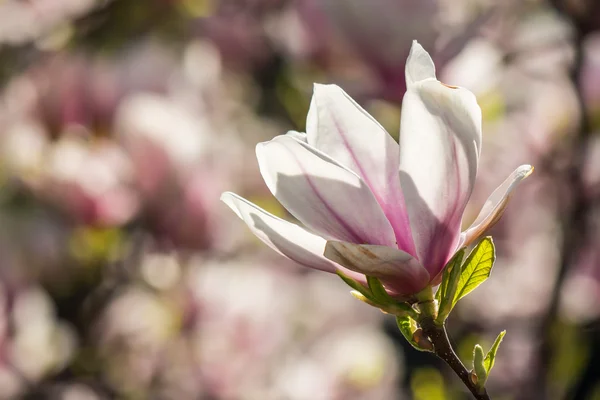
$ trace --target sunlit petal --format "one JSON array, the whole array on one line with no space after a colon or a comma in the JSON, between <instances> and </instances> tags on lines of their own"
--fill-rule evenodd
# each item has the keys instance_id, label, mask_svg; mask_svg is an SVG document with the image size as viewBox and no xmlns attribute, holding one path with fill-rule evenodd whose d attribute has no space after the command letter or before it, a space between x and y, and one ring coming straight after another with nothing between
<instances>
[{"instance_id":1,"label":"sunlit petal","mask_svg":"<svg viewBox=\"0 0 600 400\"><path fill-rule=\"evenodd\" d=\"M307 119L307 138L310 145L326 154L357 174L372 191L394 230L399 248L414 254L414 246L398 175L398 166L399 152L398 145L382 126L339 87L335 85L316 85Z\"/></svg>"},{"instance_id":2,"label":"sunlit petal","mask_svg":"<svg viewBox=\"0 0 600 400\"><path fill-rule=\"evenodd\" d=\"M287 135L279 136L268 142L261 143L256 147L260 170L267 185L273 194L285 208L306 226L327 238L348 241L356 243L370 243L396 247L393 229L368 186L354 173L312 147Z\"/></svg>"},{"instance_id":3,"label":"sunlit petal","mask_svg":"<svg viewBox=\"0 0 600 400\"><path fill-rule=\"evenodd\" d=\"M500 219L504 211L507 206L513 191L521 182L533 172L533 167L530 165L522 165L514 171L509 176L489 197L484 204L479 214L471 226L462 233L459 245L458 247L467 246L475 241L479 238Z\"/></svg>"},{"instance_id":4,"label":"sunlit petal","mask_svg":"<svg viewBox=\"0 0 600 400\"><path fill-rule=\"evenodd\" d=\"M408 89L403 101L400 138L400 178L409 216L418 258L433 276L437 274L455 249L459 239L461 221L463 212L472 190L476 175L481 142L481 111L473 94L466 89L444 85L433 78L433 62L419 44L415 42L408 60L406 70Z\"/></svg>"},{"instance_id":5,"label":"sunlit petal","mask_svg":"<svg viewBox=\"0 0 600 400\"><path fill-rule=\"evenodd\" d=\"M435 66L430 56L419 43L415 40L412 45L406 65L405 70L405 76L407 87L409 87L416 83L419 83L429 79L436 80Z\"/></svg>"},{"instance_id":6,"label":"sunlit petal","mask_svg":"<svg viewBox=\"0 0 600 400\"><path fill-rule=\"evenodd\" d=\"M339 270L348 276L359 281L364 281L364 276L360 275L341 267L323 256L326 240L297 225L276 217L243 198L231 192L224 192L220 199L233 210L248 226L256 236L270 247L279 253L302 265L327 272L334 273Z\"/></svg>"}]
</instances>

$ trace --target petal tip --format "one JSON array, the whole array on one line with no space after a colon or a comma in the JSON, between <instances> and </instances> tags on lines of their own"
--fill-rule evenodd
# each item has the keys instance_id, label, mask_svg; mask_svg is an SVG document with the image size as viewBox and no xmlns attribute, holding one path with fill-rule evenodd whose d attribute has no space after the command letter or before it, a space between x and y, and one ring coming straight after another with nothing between
<instances>
[{"instance_id":1,"label":"petal tip","mask_svg":"<svg viewBox=\"0 0 600 400\"><path fill-rule=\"evenodd\" d=\"M338 241L327 240L326 243L323 253L323 256L328 259L332 261L340 260L339 259L339 251L340 253L339 247L343 247L343 243L342 243Z\"/></svg>"},{"instance_id":2,"label":"petal tip","mask_svg":"<svg viewBox=\"0 0 600 400\"><path fill-rule=\"evenodd\" d=\"M525 165L522 166L522 167L524 170L524 174L523 178L525 178L532 174L534 171L534 166L527 164Z\"/></svg>"},{"instance_id":3,"label":"petal tip","mask_svg":"<svg viewBox=\"0 0 600 400\"><path fill-rule=\"evenodd\" d=\"M229 199L231 192L223 192L220 197L220 201L226 203Z\"/></svg>"},{"instance_id":4,"label":"petal tip","mask_svg":"<svg viewBox=\"0 0 600 400\"><path fill-rule=\"evenodd\" d=\"M223 192L220 197L220 201L221 201L229 206L233 203L234 198L235 194L229 191L225 191L227 192Z\"/></svg>"},{"instance_id":5,"label":"petal tip","mask_svg":"<svg viewBox=\"0 0 600 400\"><path fill-rule=\"evenodd\" d=\"M255 153L257 157L258 158L259 158L264 146L264 142L260 142L256 144L255 149Z\"/></svg>"},{"instance_id":6,"label":"petal tip","mask_svg":"<svg viewBox=\"0 0 600 400\"><path fill-rule=\"evenodd\" d=\"M412 43L409 56L415 52L418 51L425 51L421 44L417 41L419 40L414 39L412 42Z\"/></svg>"},{"instance_id":7,"label":"petal tip","mask_svg":"<svg viewBox=\"0 0 600 400\"><path fill-rule=\"evenodd\" d=\"M417 82L427 79L435 78L435 66L431 57L429 54L421 45L417 40L413 40L406 65L405 73L407 85L411 85Z\"/></svg>"},{"instance_id":8,"label":"petal tip","mask_svg":"<svg viewBox=\"0 0 600 400\"><path fill-rule=\"evenodd\" d=\"M520 182L532 174L534 170L534 166L527 164L525 164L518 167L513 174L515 180Z\"/></svg>"},{"instance_id":9,"label":"petal tip","mask_svg":"<svg viewBox=\"0 0 600 400\"><path fill-rule=\"evenodd\" d=\"M326 94L343 92L343 90L338 85L334 84L329 84L313 83L313 95L321 95Z\"/></svg>"},{"instance_id":10,"label":"petal tip","mask_svg":"<svg viewBox=\"0 0 600 400\"><path fill-rule=\"evenodd\" d=\"M243 218L240 212L239 207L236 203L237 197L238 197L235 193L227 191L228 192L223 192L220 197L220 201L221 201L229 207L239 218L243 219Z\"/></svg>"}]
</instances>

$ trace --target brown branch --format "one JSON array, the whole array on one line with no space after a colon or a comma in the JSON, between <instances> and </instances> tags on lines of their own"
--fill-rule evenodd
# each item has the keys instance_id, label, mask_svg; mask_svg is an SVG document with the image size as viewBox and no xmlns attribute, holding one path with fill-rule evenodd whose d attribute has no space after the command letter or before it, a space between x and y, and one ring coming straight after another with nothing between
<instances>
[{"instance_id":1,"label":"brown branch","mask_svg":"<svg viewBox=\"0 0 600 400\"><path fill-rule=\"evenodd\" d=\"M433 318L425 317L420 322L420 326L424 333L434 346L434 353L440 358L445 361L456 374L463 382L477 400L491 400L485 389L479 390L471 379L470 373L455 353L451 345L446 332L445 325L440 326L435 323Z\"/></svg>"}]
</instances>

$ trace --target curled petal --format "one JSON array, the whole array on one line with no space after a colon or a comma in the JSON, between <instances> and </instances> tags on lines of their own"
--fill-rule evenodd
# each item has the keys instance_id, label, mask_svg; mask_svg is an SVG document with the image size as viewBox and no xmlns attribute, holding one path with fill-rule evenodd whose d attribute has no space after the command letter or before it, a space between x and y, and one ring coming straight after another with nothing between
<instances>
[{"instance_id":1,"label":"curled petal","mask_svg":"<svg viewBox=\"0 0 600 400\"><path fill-rule=\"evenodd\" d=\"M269 213L243 198L231 192L226 192L221 195L221 200L235 212L248 226L254 235L274 250L296 262L310 268L332 273L339 271L360 282L365 282L364 276L353 272L341 267L323 256L326 240L309 232L304 228L279 218Z\"/></svg>"},{"instance_id":2,"label":"curled petal","mask_svg":"<svg viewBox=\"0 0 600 400\"><path fill-rule=\"evenodd\" d=\"M398 243L398 247L410 253L414 253L414 246L404 200L400 186L398 171L399 146L381 125L337 85L323 85L315 84L313 97L307 119L307 136L308 144L319 150L357 174L372 191L392 226Z\"/></svg>"},{"instance_id":3,"label":"curled petal","mask_svg":"<svg viewBox=\"0 0 600 400\"><path fill-rule=\"evenodd\" d=\"M279 136L268 142L260 143L256 149L260 170L267 185L273 194L287 210L306 226L327 238L342 240L358 243L371 243L391 246L395 246L395 238L393 229L371 191L355 173L344 167L326 155L310 146L287 135Z\"/></svg>"},{"instance_id":4,"label":"curled petal","mask_svg":"<svg viewBox=\"0 0 600 400\"><path fill-rule=\"evenodd\" d=\"M419 44L415 42L408 60L406 70L408 89L403 100L400 137L400 176L402 188L406 202L418 258L432 276L437 275L456 247L459 238L462 215L472 190L476 175L481 143L481 111L473 94L466 89L448 86L434 79L433 62Z\"/></svg>"},{"instance_id":5,"label":"curled petal","mask_svg":"<svg viewBox=\"0 0 600 400\"><path fill-rule=\"evenodd\" d=\"M415 293L421 290L428 284L430 276L426 269L411 255L403 251L390 247L374 245L364 245L335 241L328 241L324 253L325 257L355 272L379 278L389 290L399 295L406 295Z\"/></svg>"},{"instance_id":6,"label":"curled petal","mask_svg":"<svg viewBox=\"0 0 600 400\"><path fill-rule=\"evenodd\" d=\"M489 197L484 204L479 214L473 223L461 235L459 247L467 246L475 241L480 237L500 219L506 207L514 189L527 177L534 171L532 165L522 165L514 171L508 177Z\"/></svg>"}]
</instances>

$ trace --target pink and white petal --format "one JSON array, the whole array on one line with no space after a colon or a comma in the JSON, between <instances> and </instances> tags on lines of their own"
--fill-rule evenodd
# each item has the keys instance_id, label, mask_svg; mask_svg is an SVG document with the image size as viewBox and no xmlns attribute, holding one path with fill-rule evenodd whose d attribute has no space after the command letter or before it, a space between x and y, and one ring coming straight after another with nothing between
<instances>
[{"instance_id":1,"label":"pink and white petal","mask_svg":"<svg viewBox=\"0 0 600 400\"><path fill-rule=\"evenodd\" d=\"M399 248L414 254L414 246L404 200L400 186L398 171L399 148L397 143L376 120L337 85L326 85L314 84L314 91L307 119L307 136L308 144L329 156L357 174L371 190L393 227Z\"/></svg>"},{"instance_id":2,"label":"pink and white petal","mask_svg":"<svg viewBox=\"0 0 600 400\"><path fill-rule=\"evenodd\" d=\"M339 271L360 282L365 282L365 276L348 270L329 260L323 256L326 240L293 223L284 220L273 215L234 193L226 192L221 195L221 200L235 212L237 216L245 222L254 235L274 250L292 260L307 267L331 273Z\"/></svg>"},{"instance_id":3,"label":"pink and white petal","mask_svg":"<svg viewBox=\"0 0 600 400\"><path fill-rule=\"evenodd\" d=\"M504 211L507 206L513 191L521 182L533 172L533 167L530 165L522 165L510 174L510 175L489 197L484 204L479 214L473 223L462 233L458 247L468 246L478 239L500 219Z\"/></svg>"},{"instance_id":4,"label":"pink and white petal","mask_svg":"<svg viewBox=\"0 0 600 400\"><path fill-rule=\"evenodd\" d=\"M406 295L415 293L423 289L429 282L430 276L426 269L416 259L406 252L391 247L372 245L362 245L337 241L327 241L324 254L329 259L353 271L367 275L379 278L390 291L399 295Z\"/></svg>"},{"instance_id":5,"label":"pink and white petal","mask_svg":"<svg viewBox=\"0 0 600 400\"><path fill-rule=\"evenodd\" d=\"M481 144L481 111L473 94L466 89L448 86L430 77L433 66L431 59L419 44L414 42L406 69L408 89L403 100L400 136L400 179L407 206L418 258L432 276L436 276L451 255L458 242L463 211L471 194L476 175Z\"/></svg>"},{"instance_id":6,"label":"pink and white petal","mask_svg":"<svg viewBox=\"0 0 600 400\"><path fill-rule=\"evenodd\" d=\"M366 185L356 174L321 152L304 143L286 135L282 135L258 145L256 150L260 171L267 185L273 194L287 210L307 227L326 238L361 243L367 243L396 246L394 231L370 189Z\"/></svg>"}]
</instances>

